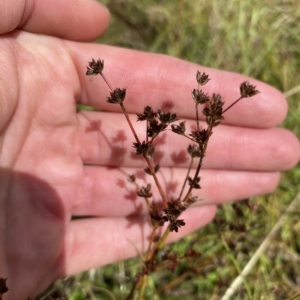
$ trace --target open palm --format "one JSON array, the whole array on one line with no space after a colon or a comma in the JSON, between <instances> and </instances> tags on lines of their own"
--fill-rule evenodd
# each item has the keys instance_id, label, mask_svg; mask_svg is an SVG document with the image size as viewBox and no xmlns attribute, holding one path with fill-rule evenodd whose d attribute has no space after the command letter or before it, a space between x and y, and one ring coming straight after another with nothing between
<instances>
[{"instance_id":1,"label":"open palm","mask_svg":"<svg viewBox=\"0 0 300 300\"><path fill-rule=\"evenodd\" d=\"M144 202L136 198L135 188L126 183L126 175L135 174L142 184L147 179L141 170L145 163L131 153L133 137L118 107L104 102L109 92L108 88L99 78L84 76L88 59L100 57L105 60L104 72L114 87L128 87L125 104L134 121L134 113L141 112L145 105L150 104L156 109L169 109L179 113L180 118L194 119L194 105L189 92L194 88L194 76L199 66L166 56L142 53L100 45L96 45L64 40L58 30L54 37L17 30L1 37L0 81L0 130L1 134L0 181L0 240L2 247L0 259L0 276L9 277L10 299L25 299L43 290L56 278L132 256L145 249L148 227ZM278 171L289 168L296 163L299 153L298 142L290 132L273 127L282 121L286 112L286 104L280 93L267 85L252 81L262 93L229 111L225 124L216 128L209 147L203 173L202 189L198 195L204 199L200 207L194 207L185 212L183 217L187 224L179 233L170 237L170 241L177 239L210 221L215 213L215 204L270 192L276 185L279 178ZM170 132L166 132L158 142L156 157L162 167L162 180L170 197L178 192L188 164L185 154L186 145ZM245 78L239 75L200 67L213 78L207 88L208 93L221 93L228 105L238 97L238 86ZM99 112L76 111L76 102L101 108ZM138 122L137 127L138 134L143 137L145 133L144 124ZM72 216L92 217L72 220ZM69 32L69 38L74 40L74 33ZM193 121L188 121L187 125L192 128Z\"/></svg>"}]
</instances>

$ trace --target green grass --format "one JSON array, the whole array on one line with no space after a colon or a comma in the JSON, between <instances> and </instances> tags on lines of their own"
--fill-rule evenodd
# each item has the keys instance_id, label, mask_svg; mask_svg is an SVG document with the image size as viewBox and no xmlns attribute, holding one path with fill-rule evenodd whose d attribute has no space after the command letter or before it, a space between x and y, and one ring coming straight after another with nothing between
<instances>
[{"instance_id":1,"label":"green grass","mask_svg":"<svg viewBox=\"0 0 300 300\"><path fill-rule=\"evenodd\" d=\"M208 66L238 72L264 81L289 94L292 89L300 86L300 37L299 33L300 15L299 0L282 1L276 0L254 0L250 1L240 0L223 1L157 0L103 0L109 7L112 13L112 21L109 31L98 42L146 51L164 53ZM176 276L166 273L154 276L150 281L146 299L215 299L220 299L233 280L241 271L282 214L287 206L300 190L300 168L298 166L291 171L285 173L277 190L270 195L251 199L251 208L244 201L235 205L227 204L220 207L215 221L206 227L192 234L171 247L182 252L191 245L196 245L203 255L199 261L190 266L184 265L180 267ZM300 223L299 206L288 218L232 299L288 299L300 292ZM60 281L56 284L73 299L115 299L108 293L113 293L116 299L122 299L128 288L126 284L128 276L134 275L139 266L139 258L130 260L80 274L74 277ZM291 130L300 138L300 127L298 123L300 116L300 92L296 92L288 97L289 107L289 115L282 126ZM176 281L168 290L168 284L184 274L185 280L179 285Z\"/></svg>"}]
</instances>

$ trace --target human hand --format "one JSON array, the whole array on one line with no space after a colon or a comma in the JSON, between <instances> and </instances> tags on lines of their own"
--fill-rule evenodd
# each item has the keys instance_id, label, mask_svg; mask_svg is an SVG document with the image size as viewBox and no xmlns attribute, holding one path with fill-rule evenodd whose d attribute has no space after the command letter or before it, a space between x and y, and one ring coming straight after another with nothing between
<instances>
[{"instance_id":1,"label":"human hand","mask_svg":"<svg viewBox=\"0 0 300 300\"><path fill-rule=\"evenodd\" d=\"M127 87L126 107L135 120L134 113L141 112L144 106L149 104L156 108L168 106L182 118L194 119L194 107L190 92L195 86L195 74L198 69L209 74L212 81L205 87L208 93L220 93L228 105L238 97L239 84L247 79L243 76L210 69L162 55L149 54L111 47L77 42L91 39L104 32L108 22L108 13L95 2L79 1L75 5L73 1L39 1L33 2L34 11L26 6L9 1L3 2L6 9L0 10L1 19L6 21L1 23L0 64L0 130L1 134L0 219L0 276L8 279L9 292L6 299L26 299L40 292L57 278L135 255L146 247L146 237L149 230L144 202L136 199L134 191L126 183L126 174L136 173L144 166L142 161L131 155L132 136L124 119L118 112L118 107L104 102L109 91L100 78L85 76L87 62L91 57L105 59L104 72L114 87ZM285 100L278 91L262 83L248 79L261 92L254 98L246 99L226 113L224 125L218 126L214 131L205 160L199 196L204 199L201 206L188 209L183 216L187 224L178 233L169 235L171 242L204 225L214 217L215 204L271 192L279 181L279 171L292 167L299 158L299 143L291 133L283 129L275 128L284 118L287 108ZM176 183L182 181L187 163L181 153L185 148L174 133L165 133L158 148L161 158L161 168L166 183L175 183L170 191L174 193L178 190ZM76 102L101 108L101 112L76 111ZM71 221L71 216L91 216L95 217ZM145 131L142 123L136 123L140 135Z\"/></svg>"}]
</instances>

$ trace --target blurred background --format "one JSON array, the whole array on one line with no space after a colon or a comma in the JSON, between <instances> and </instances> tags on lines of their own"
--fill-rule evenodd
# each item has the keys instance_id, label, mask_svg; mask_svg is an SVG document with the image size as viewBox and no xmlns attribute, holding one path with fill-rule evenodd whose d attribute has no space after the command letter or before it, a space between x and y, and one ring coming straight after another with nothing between
<instances>
[{"instance_id":1,"label":"blurred background","mask_svg":"<svg viewBox=\"0 0 300 300\"><path fill-rule=\"evenodd\" d=\"M110 28L97 42L140 50L167 54L207 66L241 73L256 78L276 87L284 93L289 103L288 117L282 125L300 137L300 4L299 0L282 1L278 0L233 0L229 1L209 0L100 0L110 9L112 17ZM292 170L283 174L280 185L274 193L266 196L220 206L216 218L213 223L187 237L171 247L181 253L192 246L200 251L202 255L200 259L181 265L174 274L167 271L153 276L150 280L145 299L209 299L214 300L221 299L232 282L248 262L300 190L300 165ZM300 203L296 204L293 211L287 214L284 223L279 229L260 258L231 299L300 299L300 263ZM71 299L123 299L130 287L130 277L134 276L140 265L138 258L100 268L58 281L53 288L54 293L64 292Z\"/></svg>"}]
</instances>

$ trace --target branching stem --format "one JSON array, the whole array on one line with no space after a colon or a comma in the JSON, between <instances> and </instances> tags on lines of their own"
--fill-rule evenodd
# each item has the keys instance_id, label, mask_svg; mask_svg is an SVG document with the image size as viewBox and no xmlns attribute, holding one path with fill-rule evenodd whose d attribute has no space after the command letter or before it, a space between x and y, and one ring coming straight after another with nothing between
<instances>
[{"instance_id":1,"label":"branching stem","mask_svg":"<svg viewBox=\"0 0 300 300\"><path fill-rule=\"evenodd\" d=\"M197 126L197 130L199 130L199 123L198 108L198 103L195 104L196 118Z\"/></svg>"},{"instance_id":2,"label":"branching stem","mask_svg":"<svg viewBox=\"0 0 300 300\"><path fill-rule=\"evenodd\" d=\"M113 89L110 84L109 82L103 73L101 71L101 74L100 74L105 82L108 86L111 91L113 91Z\"/></svg>"},{"instance_id":3,"label":"branching stem","mask_svg":"<svg viewBox=\"0 0 300 300\"><path fill-rule=\"evenodd\" d=\"M157 257L160 251L165 244L170 232L175 230L177 232L179 227L185 225L184 221L178 219L179 215L195 200L191 198L192 189L196 188L200 188L199 181L199 174L202 167L208 144L214 126L217 126L223 118L223 114L227 111L242 99L254 96L259 92L256 87L247 82L243 82L240 86L240 97L230 105L222 112L224 101L223 103L220 95L213 93L212 99L199 88L207 83L210 80L207 74L197 71L196 78L199 87L191 92L195 103L196 121L197 131L191 131L190 135L185 134L185 123L183 122L176 126L172 127L172 131L183 136L197 144L192 146L188 151L191 155L191 159L184 182L181 189L178 199L174 200L167 197L156 175L159 165L155 166L153 159L153 143L158 134L166 129L169 124L177 120L176 114L166 113L160 110L154 112L150 106L146 106L144 110L144 114L138 114L138 120L147 120L146 129L146 139L141 143L131 121L123 103L127 90L118 88L114 90L103 73L104 61L100 59L96 60L93 58L87 67L86 75L100 75L111 91L111 97L107 98L109 103L119 103L125 117L136 142L134 145L137 154L142 154L148 167L145 171L151 174L161 197L164 208L160 213L151 203L150 184L146 187L145 199L149 214L152 219L152 230L147 251L143 259L143 266L142 270L136 277L126 300L133 300L136 292L138 300L144 299L148 276L151 273L167 265L166 261L162 262L164 264L157 265ZM200 124L198 108L199 104L204 104L203 113L206 117L206 121L208 125L207 129L200 130ZM156 237L158 230L161 235L161 226L168 221L168 225L162 235L157 241ZM190 176L195 158L199 158L194 176ZM182 199L188 180L190 185L183 199ZM158 115L159 122L155 119ZM177 253L175 262L177 265Z\"/></svg>"},{"instance_id":4,"label":"branching stem","mask_svg":"<svg viewBox=\"0 0 300 300\"><path fill-rule=\"evenodd\" d=\"M152 163L149 156L148 155L144 155L144 158L150 171L151 175L152 175L158 190L162 198L163 202L163 203L166 207L167 203L167 198L162 187L161 186L156 174Z\"/></svg>"},{"instance_id":5,"label":"branching stem","mask_svg":"<svg viewBox=\"0 0 300 300\"><path fill-rule=\"evenodd\" d=\"M212 130L213 126L211 125L209 125L207 129L208 131L208 137L203 147L203 150L201 155L199 159L198 165L194 176L193 181L195 181L196 180L198 176L203 163L203 159L204 159L208 143L210 137L212 133ZM183 200L183 202L186 202L188 199L192 191L193 187L191 185L186 195Z\"/></svg>"},{"instance_id":6,"label":"branching stem","mask_svg":"<svg viewBox=\"0 0 300 300\"><path fill-rule=\"evenodd\" d=\"M181 198L186 185L188 178L192 168L193 162L194 160L192 156L191 159L187 174L185 178L185 180L180 193L179 198L180 200Z\"/></svg>"},{"instance_id":7,"label":"branching stem","mask_svg":"<svg viewBox=\"0 0 300 300\"><path fill-rule=\"evenodd\" d=\"M226 108L223 112L223 114L236 104L238 102L245 97L241 97L239 98Z\"/></svg>"},{"instance_id":8,"label":"branching stem","mask_svg":"<svg viewBox=\"0 0 300 300\"><path fill-rule=\"evenodd\" d=\"M124 103L120 103L120 105L125 116L128 123L133 134L136 141L136 142L140 143L140 141L133 126L131 121L130 120L129 116L126 110L124 105L122 104Z\"/></svg>"}]
</instances>

